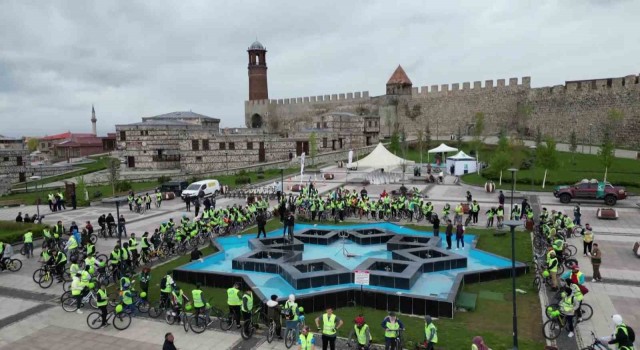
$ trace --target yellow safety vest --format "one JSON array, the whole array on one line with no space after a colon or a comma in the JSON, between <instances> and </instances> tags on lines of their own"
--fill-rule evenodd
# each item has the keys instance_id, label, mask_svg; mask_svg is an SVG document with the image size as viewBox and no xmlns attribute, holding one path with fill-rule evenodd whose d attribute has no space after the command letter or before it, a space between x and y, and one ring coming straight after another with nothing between
<instances>
[{"instance_id":1,"label":"yellow safety vest","mask_svg":"<svg viewBox=\"0 0 640 350\"><path fill-rule=\"evenodd\" d=\"M24 234L24 243L32 243L33 241L33 233L30 231Z\"/></svg>"},{"instance_id":2,"label":"yellow safety vest","mask_svg":"<svg viewBox=\"0 0 640 350\"><path fill-rule=\"evenodd\" d=\"M99 298L98 299L103 301L97 301L97 305L98 307L105 306L109 303L108 302L107 294L106 290L99 289L97 293L98 293Z\"/></svg>"},{"instance_id":3,"label":"yellow safety vest","mask_svg":"<svg viewBox=\"0 0 640 350\"><path fill-rule=\"evenodd\" d=\"M232 287L227 290L227 293L228 299L227 304L230 306L239 306L243 305L241 300L238 296L239 290L233 287Z\"/></svg>"},{"instance_id":4,"label":"yellow safety vest","mask_svg":"<svg viewBox=\"0 0 640 350\"><path fill-rule=\"evenodd\" d=\"M386 322L385 326L386 328L385 333L385 337L388 338L395 338L397 337L400 326L398 322L393 323L389 322Z\"/></svg>"},{"instance_id":5,"label":"yellow safety vest","mask_svg":"<svg viewBox=\"0 0 640 350\"><path fill-rule=\"evenodd\" d=\"M323 334L327 335L332 336L336 334L335 323L336 315L331 315L329 318L329 315L325 313L324 315L323 313Z\"/></svg>"},{"instance_id":6,"label":"yellow safety vest","mask_svg":"<svg viewBox=\"0 0 640 350\"><path fill-rule=\"evenodd\" d=\"M309 350L313 344L313 342L312 344L314 338L312 333L310 331L306 336L302 334L300 336L301 349L304 350Z\"/></svg>"},{"instance_id":7,"label":"yellow safety vest","mask_svg":"<svg viewBox=\"0 0 640 350\"><path fill-rule=\"evenodd\" d=\"M247 298L247 307L246 310L243 302L242 305L241 310L244 312L251 312L253 309L253 294L251 293L243 295L243 299Z\"/></svg>"},{"instance_id":8,"label":"yellow safety vest","mask_svg":"<svg viewBox=\"0 0 640 350\"><path fill-rule=\"evenodd\" d=\"M196 289L192 291L193 302L193 306L197 308L203 307L205 305L204 304L202 300L202 290Z\"/></svg>"},{"instance_id":9,"label":"yellow safety vest","mask_svg":"<svg viewBox=\"0 0 640 350\"><path fill-rule=\"evenodd\" d=\"M425 324L425 339L427 340L429 339L429 335L433 330L434 335L432 340L431 341L432 343L437 344L438 342L437 330L436 326L432 323L428 324Z\"/></svg>"},{"instance_id":10,"label":"yellow safety vest","mask_svg":"<svg viewBox=\"0 0 640 350\"><path fill-rule=\"evenodd\" d=\"M360 328L357 327L357 325L354 325L354 332L360 345L366 345L367 341L366 336L368 328L368 327L367 323Z\"/></svg>"}]
</instances>

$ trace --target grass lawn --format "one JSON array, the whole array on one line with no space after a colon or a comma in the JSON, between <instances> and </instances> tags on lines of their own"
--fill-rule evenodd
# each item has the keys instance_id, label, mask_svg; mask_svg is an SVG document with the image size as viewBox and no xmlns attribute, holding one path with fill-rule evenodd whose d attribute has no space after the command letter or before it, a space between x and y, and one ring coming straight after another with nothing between
<instances>
[{"instance_id":1,"label":"grass lawn","mask_svg":"<svg viewBox=\"0 0 640 350\"><path fill-rule=\"evenodd\" d=\"M512 320L511 307L511 279L464 285L464 292L476 293L487 291L499 293L505 298L500 301L478 299L476 310L468 313L460 312L456 314L454 319L441 319L436 321L439 331L440 345L441 349L465 349L470 347L471 339L477 335L482 335L489 346L495 349L509 348L512 342L511 331ZM537 350L543 347L543 339L541 335L541 315L538 297L531 284L533 276L529 274L517 278L516 283L517 288L527 291L526 295L518 295L517 300L518 307L519 339L520 349ZM360 313L364 314L371 328L373 339L378 343L383 340L383 331L379 324L387 312L368 308L351 307L337 309L335 313L345 321L345 325L339 332L339 336L347 336L353 325L353 319ZM477 229L470 229L469 233L479 235L478 248L506 257L511 258L510 236L494 237L491 230ZM159 282L166 271L180 267L189 261L189 257L183 257L152 269L152 290L149 295L153 302L159 298ZM422 341L424 324L422 317L400 316L407 328L406 339L413 342ZM532 259L531 247L528 234L519 231L516 236L516 259L524 263ZM202 287L206 298L213 298L212 304L226 311L226 290L221 288ZM267 232L281 228L281 224L276 218L267 223ZM195 286L181 282L179 284L188 295ZM313 319L322 313L307 314L308 323L313 324ZM429 230L424 226L406 225L412 228L422 230ZM204 255L216 252L210 247L203 250ZM245 234L257 234L257 228L246 230ZM353 223L341 223L347 225Z\"/></svg>"},{"instance_id":2,"label":"grass lawn","mask_svg":"<svg viewBox=\"0 0 640 350\"><path fill-rule=\"evenodd\" d=\"M87 158L95 161L89 163L83 164L78 166L79 169L72 171L68 173L54 176L52 176L35 181L29 181L28 184L29 188L46 184L58 181L87 174L106 169L107 167L107 162L110 156L105 156L95 157L91 156ZM24 188L24 183L19 183L12 186L13 188L20 189Z\"/></svg>"},{"instance_id":3,"label":"grass lawn","mask_svg":"<svg viewBox=\"0 0 640 350\"><path fill-rule=\"evenodd\" d=\"M34 239L42 236L42 229L46 226L41 224L29 223L24 223L12 221L0 221L0 241L7 243L14 243L23 241L23 235L29 230L33 232Z\"/></svg>"}]
</instances>

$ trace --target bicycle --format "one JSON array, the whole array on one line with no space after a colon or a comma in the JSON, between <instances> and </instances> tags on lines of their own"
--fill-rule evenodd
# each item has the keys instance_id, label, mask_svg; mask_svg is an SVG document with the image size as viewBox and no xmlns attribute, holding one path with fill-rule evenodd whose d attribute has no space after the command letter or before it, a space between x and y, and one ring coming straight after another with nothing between
<instances>
[{"instance_id":1,"label":"bicycle","mask_svg":"<svg viewBox=\"0 0 640 350\"><path fill-rule=\"evenodd\" d=\"M246 340L250 339L253 335L255 331L258 327L260 321L267 325L267 319L266 315L262 311L263 308L259 307L252 311L250 318L242 323L241 334L242 338Z\"/></svg>"},{"instance_id":2,"label":"bicycle","mask_svg":"<svg viewBox=\"0 0 640 350\"><path fill-rule=\"evenodd\" d=\"M189 316L185 310L181 310L179 318L175 316L175 311L171 311L166 313L165 316L165 322L170 325L171 325L175 324L177 320L179 324L182 323L185 333L187 333L189 329L190 325L190 319L193 318Z\"/></svg>"},{"instance_id":3,"label":"bicycle","mask_svg":"<svg viewBox=\"0 0 640 350\"><path fill-rule=\"evenodd\" d=\"M149 308L148 313L151 318L155 318L159 317L163 313L172 311L172 309L169 302L167 301L165 302L159 301Z\"/></svg>"},{"instance_id":4,"label":"bicycle","mask_svg":"<svg viewBox=\"0 0 640 350\"><path fill-rule=\"evenodd\" d=\"M77 304L76 296L72 295L71 291L67 291L62 294L61 299L61 305L64 311L69 312L74 312L84 305L89 304L92 308L96 309L98 308L97 303L97 299L93 290L90 290L82 299L81 305Z\"/></svg>"},{"instance_id":5,"label":"bicycle","mask_svg":"<svg viewBox=\"0 0 640 350\"><path fill-rule=\"evenodd\" d=\"M5 269L11 271L11 272L15 272L19 271L22 267L22 261L18 259L12 258L13 259L9 259L5 260Z\"/></svg>"},{"instance_id":6,"label":"bicycle","mask_svg":"<svg viewBox=\"0 0 640 350\"><path fill-rule=\"evenodd\" d=\"M296 336L297 335L301 334L302 330L304 326L304 319L305 321L304 315L302 315L298 317L296 328L287 327L286 329L286 333L284 338L285 342L285 345L287 349L291 348L297 341L298 340Z\"/></svg>"},{"instance_id":7,"label":"bicycle","mask_svg":"<svg viewBox=\"0 0 640 350\"><path fill-rule=\"evenodd\" d=\"M209 327L217 320L220 322L220 327L224 330L230 329L230 327L226 329L222 328L224 313L219 309L213 306L207 308L203 314L199 314L196 318L195 314L190 318L189 322L189 326L191 330L195 333L199 334Z\"/></svg>"},{"instance_id":8,"label":"bicycle","mask_svg":"<svg viewBox=\"0 0 640 350\"><path fill-rule=\"evenodd\" d=\"M352 339L349 339L348 343L347 341L347 346L349 349L353 348L356 350L369 350L371 346L371 344L363 345L359 344L356 340Z\"/></svg>"},{"instance_id":9,"label":"bicycle","mask_svg":"<svg viewBox=\"0 0 640 350\"><path fill-rule=\"evenodd\" d=\"M240 320L238 319L240 315L236 315L236 314L230 311L225 314L221 311L221 316L219 317L220 323L220 328L225 331L226 331L230 330L234 323L235 322L240 322Z\"/></svg>"},{"instance_id":10,"label":"bicycle","mask_svg":"<svg viewBox=\"0 0 640 350\"><path fill-rule=\"evenodd\" d=\"M579 308L575 313L576 323L577 324L581 322L587 321L591 319L593 315L593 310L592 306L587 303L582 303ZM547 317L551 318L554 312L559 310L559 303L550 303L545 310ZM577 316L580 315L580 317Z\"/></svg>"},{"instance_id":11,"label":"bicycle","mask_svg":"<svg viewBox=\"0 0 640 350\"><path fill-rule=\"evenodd\" d=\"M116 310L117 308L107 314L107 322L111 321L114 327L119 330L125 330L130 326L131 322L131 316L127 313L122 311L118 312ZM91 312L87 317L87 325L92 329L98 329L102 327L102 312Z\"/></svg>"},{"instance_id":12,"label":"bicycle","mask_svg":"<svg viewBox=\"0 0 640 350\"><path fill-rule=\"evenodd\" d=\"M593 343L581 349L582 350L608 350L612 349L607 345L609 344L604 343L599 339L598 339L593 331L591 331L591 335L593 340Z\"/></svg>"},{"instance_id":13,"label":"bicycle","mask_svg":"<svg viewBox=\"0 0 640 350\"><path fill-rule=\"evenodd\" d=\"M272 342L275 336L276 332L276 328L277 328L275 320L273 319L268 318L267 321L267 333L266 338L267 336L267 342L270 343Z\"/></svg>"},{"instance_id":14,"label":"bicycle","mask_svg":"<svg viewBox=\"0 0 640 350\"><path fill-rule=\"evenodd\" d=\"M40 268L34 271L32 278L41 288L45 289L49 288L53 284L54 278L56 275L55 269L49 265L44 265L43 268ZM70 283L71 277L66 271L63 275L63 280Z\"/></svg>"},{"instance_id":15,"label":"bicycle","mask_svg":"<svg viewBox=\"0 0 640 350\"><path fill-rule=\"evenodd\" d=\"M552 340L558 338L562 331L562 329L567 329L566 316L562 314L559 310L551 310L551 318L544 323L542 328L543 332L543 336L547 339ZM575 328L575 323L576 319L574 318L573 320Z\"/></svg>"}]
</instances>

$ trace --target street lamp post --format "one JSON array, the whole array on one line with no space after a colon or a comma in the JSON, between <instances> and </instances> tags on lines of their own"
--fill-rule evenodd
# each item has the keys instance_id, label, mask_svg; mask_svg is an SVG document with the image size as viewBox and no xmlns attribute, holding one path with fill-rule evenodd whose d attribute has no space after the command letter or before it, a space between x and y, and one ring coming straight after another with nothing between
<instances>
[{"instance_id":1,"label":"street lamp post","mask_svg":"<svg viewBox=\"0 0 640 350\"><path fill-rule=\"evenodd\" d=\"M512 323L513 331L513 349L518 350L517 316L516 289L516 280L515 257L515 228L523 224L519 218L513 218L513 205L515 186L515 174L518 170L514 168L509 169L512 175L511 205L511 215L512 219L504 223L510 227L511 236L512 264L512 300L513 325Z\"/></svg>"}]
</instances>

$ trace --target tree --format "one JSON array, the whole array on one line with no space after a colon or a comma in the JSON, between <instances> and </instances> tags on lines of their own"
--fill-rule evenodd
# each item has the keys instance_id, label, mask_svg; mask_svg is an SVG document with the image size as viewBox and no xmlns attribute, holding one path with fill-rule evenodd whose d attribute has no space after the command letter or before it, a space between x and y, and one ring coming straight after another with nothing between
<instances>
[{"instance_id":1,"label":"tree","mask_svg":"<svg viewBox=\"0 0 640 350\"><path fill-rule=\"evenodd\" d=\"M569 149L572 154L572 164L575 165L576 163L575 158L575 154L577 150L578 147L577 142L577 136L575 130L572 130L571 134L570 135L569 145Z\"/></svg>"},{"instance_id":2,"label":"tree","mask_svg":"<svg viewBox=\"0 0 640 350\"><path fill-rule=\"evenodd\" d=\"M419 154L420 160L420 164L422 164L422 154L424 147L424 133L423 131L419 129L417 132L417 143Z\"/></svg>"},{"instance_id":3,"label":"tree","mask_svg":"<svg viewBox=\"0 0 640 350\"><path fill-rule=\"evenodd\" d=\"M431 145L432 137L430 127L428 123L425 130L424 139L425 146L424 144L425 149L429 149Z\"/></svg>"},{"instance_id":4,"label":"tree","mask_svg":"<svg viewBox=\"0 0 640 350\"><path fill-rule=\"evenodd\" d=\"M558 166L558 157L556 147L556 141L550 137L545 138L545 144L541 144L536 150L536 159L537 163L545 169L544 177L543 179L542 188L546 187L545 186L548 170L555 170Z\"/></svg>"},{"instance_id":5,"label":"tree","mask_svg":"<svg viewBox=\"0 0 640 350\"><path fill-rule=\"evenodd\" d=\"M499 151L495 152L489 163L489 169L499 174L499 185L503 184L502 183L502 177L503 171L507 169L511 165L511 161L510 157L508 153L504 151Z\"/></svg>"},{"instance_id":6,"label":"tree","mask_svg":"<svg viewBox=\"0 0 640 350\"><path fill-rule=\"evenodd\" d=\"M315 132L312 132L309 137L309 151L312 162L312 166L315 166L315 158L317 154L317 136Z\"/></svg>"},{"instance_id":7,"label":"tree","mask_svg":"<svg viewBox=\"0 0 640 350\"><path fill-rule=\"evenodd\" d=\"M397 154L400 150L400 136L398 132L396 130L391 136L390 145L389 147L390 151L397 155Z\"/></svg>"},{"instance_id":8,"label":"tree","mask_svg":"<svg viewBox=\"0 0 640 350\"><path fill-rule=\"evenodd\" d=\"M456 137L456 144L458 149L461 149L462 147L462 131L460 126L458 126Z\"/></svg>"},{"instance_id":9,"label":"tree","mask_svg":"<svg viewBox=\"0 0 640 350\"><path fill-rule=\"evenodd\" d=\"M533 107L530 104L526 103L518 106L516 116L514 119L515 125L515 129L522 139L525 135L526 128L526 124L529 120L533 111Z\"/></svg>"},{"instance_id":10,"label":"tree","mask_svg":"<svg viewBox=\"0 0 640 350\"><path fill-rule=\"evenodd\" d=\"M115 158L109 158L107 162L107 168L108 182L112 188L112 195L115 196L116 192L116 186L119 182L120 168L120 161Z\"/></svg>"},{"instance_id":11,"label":"tree","mask_svg":"<svg viewBox=\"0 0 640 350\"><path fill-rule=\"evenodd\" d=\"M539 146L542 142L543 137L540 126L538 124L536 127L535 145L537 147L539 147Z\"/></svg>"},{"instance_id":12,"label":"tree","mask_svg":"<svg viewBox=\"0 0 640 350\"><path fill-rule=\"evenodd\" d=\"M499 137L497 145L497 151L502 152L508 152L510 147L509 139L507 138L506 133L504 129L501 129L500 134L499 132Z\"/></svg>"},{"instance_id":13,"label":"tree","mask_svg":"<svg viewBox=\"0 0 640 350\"><path fill-rule=\"evenodd\" d=\"M29 152L33 152L37 150L39 142L39 140L35 138L30 138L27 142L27 147L29 151Z\"/></svg>"},{"instance_id":14,"label":"tree","mask_svg":"<svg viewBox=\"0 0 640 350\"><path fill-rule=\"evenodd\" d=\"M615 155L616 141L616 135L621 127L624 116L623 112L616 109L611 109L608 113L608 115L602 127L601 144L598 154L601 162L605 169L604 181L606 181L608 170L612 166Z\"/></svg>"}]
</instances>

